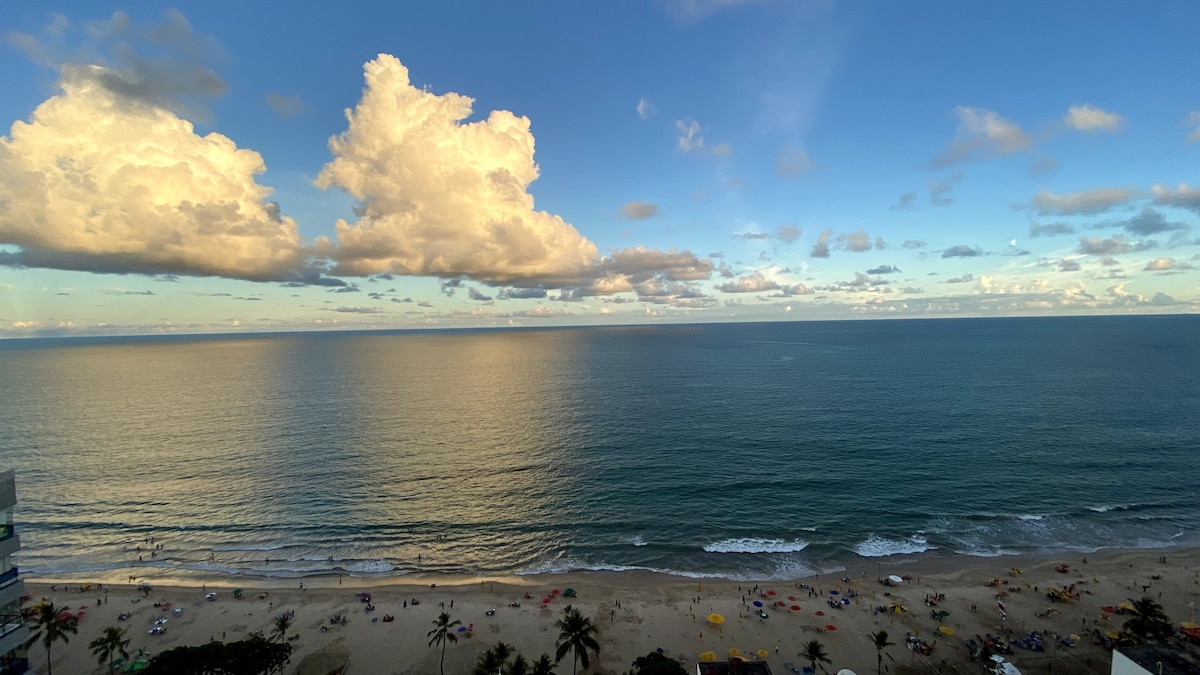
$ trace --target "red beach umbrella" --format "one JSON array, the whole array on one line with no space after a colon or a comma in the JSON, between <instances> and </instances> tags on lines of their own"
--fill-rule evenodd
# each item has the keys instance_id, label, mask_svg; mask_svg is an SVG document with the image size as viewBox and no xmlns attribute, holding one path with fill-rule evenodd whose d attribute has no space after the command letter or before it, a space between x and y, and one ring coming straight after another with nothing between
<instances>
[{"instance_id":1,"label":"red beach umbrella","mask_svg":"<svg viewBox=\"0 0 1200 675\"><path fill-rule=\"evenodd\" d=\"M768 590L767 593L768 595L772 596L776 595L776 592L773 590Z\"/></svg>"},{"instance_id":2,"label":"red beach umbrella","mask_svg":"<svg viewBox=\"0 0 1200 675\"><path fill-rule=\"evenodd\" d=\"M798 605L791 605L790 608L793 611L798 611L802 608Z\"/></svg>"},{"instance_id":3,"label":"red beach umbrella","mask_svg":"<svg viewBox=\"0 0 1200 675\"><path fill-rule=\"evenodd\" d=\"M816 616L824 616L824 612L823 611L817 610L815 613Z\"/></svg>"},{"instance_id":4,"label":"red beach umbrella","mask_svg":"<svg viewBox=\"0 0 1200 675\"><path fill-rule=\"evenodd\" d=\"M829 624L825 626L825 629L832 632L837 630L837 626L830 624Z\"/></svg>"}]
</instances>

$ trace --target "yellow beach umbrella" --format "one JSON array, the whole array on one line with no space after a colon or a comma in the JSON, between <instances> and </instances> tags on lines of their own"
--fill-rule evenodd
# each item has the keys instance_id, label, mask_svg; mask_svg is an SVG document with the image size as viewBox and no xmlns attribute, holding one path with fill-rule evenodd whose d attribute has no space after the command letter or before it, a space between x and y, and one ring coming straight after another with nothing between
<instances>
[{"instance_id":1,"label":"yellow beach umbrella","mask_svg":"<svg viewBox=\"0 0 1200 675\"><path fill-rule=\"evenodd\" d=\"M699 660L703 662L712 662L716 661L717 657L715 653L711 651L707 651L699 654Z\"/></svg>"},{"instance_id":2,"label":"yellow beach umbrella","mask_svg":"<svg viewBox=\"0 0 1200 675\"><path fill-rule=\"evenodd\" d=\"M756 653L758 657L762 658L766 658L769 654L768 650L764 649L759 649Z\"/></svg>"},{"instance_id":3,"label":"yellow beach umbrella","mask_svg":"<svg viewBox=\"0 0 1200 675\"><path fill-rule=\"evenodd\" d=\"M729 656L733 657L740 656L740 650L736 648L730 648L728 651Z\"/></svg>"},{"instance_id":4,"label":"yellow beach umbrella","mask_svg":"<svg viewBox=\"0 0 1200 675\"><path fill-rule=\"evenodd\" d=\"M939 632L945 635L955 635L955 630L948 626L943 625L938 628Z\"/></svg>"},{"instance_id":5,"label":"yellow beach umbrella","mask_svg":"<svg viewBox=\"0 0 1200 675\"><path fill-rule=\"evenodd\" d=\"M723 624L725 620L724 616L718 613L714 613L707 616L707 621L715 625L719 625Z\"/></svg>"},{"instance_id":6,"label":"yellow beach umbrella","mask_svg":"<svg viewBox=\"0 0 1200 675\"><path fill-rule=\"evenodd\" d=\"M1180 627L1184 629L1193 629L1200 628L1200 624L1192 621L1185 621L1180 623Z\"/></svg>"},{"instance_id":7,"label":"yellow beach umbrella","mask_svg":"<svg viewBox=\"0 0 1200 675\"><path fill-rule=\"evenodd\" d=\"M1117 605L1119 609L1127 611L1134 611L1135 607L1131 603L1127 602L1122 602Z\"/></svg>"}]
</instances>

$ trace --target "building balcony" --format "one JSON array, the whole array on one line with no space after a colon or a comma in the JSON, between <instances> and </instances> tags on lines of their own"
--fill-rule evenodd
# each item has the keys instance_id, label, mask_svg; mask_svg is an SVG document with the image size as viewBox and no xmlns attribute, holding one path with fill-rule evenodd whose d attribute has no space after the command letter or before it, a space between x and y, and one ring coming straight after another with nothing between
<instances>
[{"instance_id":1,"label":"building balcony","mask_svg":"<svg viewBox=\"0 0 1200 675\"><path fill-rule=\"evenodd\" d=\"M15 566L10 569L0 574L0 587L1 587L16 580L19 575L19 569Z\"/></svg>"},{"instance_id":2,"label":"building balcony","mask_svg":"<svg viewBox=\"0 0 1200 675\"><path fill-rule=\"evenodd\" d=\"M21 546L19 535L18 537L10 526L8 536L0 539L0 559L12 556L19 551Z\"/></svg>"},{"instance_id":3,"label":"building balcony","mask_svg":"<svg viewBox=\"0 0 1200 675\"><path fill-rule=\"evenodd\" d=\"M10 658L0 657L0 675L26 675L30 670L30 664L28 659L23 657L12 657Z\"/></svg>"}]
</instances>

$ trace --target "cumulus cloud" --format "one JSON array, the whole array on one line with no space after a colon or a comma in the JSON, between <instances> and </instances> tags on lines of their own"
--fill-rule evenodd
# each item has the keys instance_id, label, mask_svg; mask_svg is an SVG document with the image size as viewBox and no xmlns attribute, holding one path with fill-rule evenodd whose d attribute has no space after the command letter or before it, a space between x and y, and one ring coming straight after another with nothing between
<instances>
[{"instance_id":1,"label":"cumulus cloud","mask_svg":"<svg viewBox=\"0 0 1200 675\"><path fill-rule=\"evenodd\" d=\"M1146 271L1164 271L1173 269L1176 267L1176 263L1174 259L1170 257L1159 257L1148 262L1144 269Z\"/></svg>"},{"instance_id":2,"label":"cumulus cloud","mask_svg":"<svg viewBox=\"0 0 1200 675\"><path fill-rule=\"evenodd\" d=\"M833 229L826 229L819 234L817 240L814 244L811 251L811 257L818 258L826 258L830 257L830 241L834 234Z\"/></svg>"},{"instance_id":3,"label":"cumulus cloud","mask_svg":"<svg viewBox=\"0 0 1200 675\"><path fill-rule=\"evenodd\" d=\"M776 237L781 241L788 243L792 243L799 239L802 234L801 228L788 224L784 224L776 227Z\"/></svg>"},{"instance_id":4,"label":"cumulus cloud","mask_svg":"<svg viewBox=\"0 0 1200 675\"><path fill-rule=\"evenodd\" d=\"M1133 243L1129 241L1122 235L1114 235L1109 238L1092 237L1080 236L1079 252L1090 255L1112 256L1137 251L1146 250L1155 247L1153 242L1145 242Z\"/></svg>"},{"instance_id":5,"label":"cumulus cloud","mask_svg":"<svg viewBox=\"0 0 1200 675\"><path fill-rule=\"evenodd\" d=\"M958 277L953 277L947 280L946 283L951 284L968 283L974 281L975 277L972 273L965 273Z\"/></svg>"},{"instance_id":6,"label":"cumulus cloud","mask_svg":"<svg viewBox=\"0 0 1200 675\"><path fill-rule=\"evenodd\" d=\"M332 311L342 313L367 314L381 314L385 312L382 308L369 306L340 306L331 310Z\"/></svg>"},{"instance_id":7,"label":"cumulus cloud","mask_svg":"<svg viewBox=\"0 0 1200 675\"><path fill-rule=\"evenodd\" d=\"M698 122L694 120L677 120L675 124L677 130L680 134L677 139L677 146L681 151L686 152L698 151L704 148L704 138L700 134L701 128Z\"/></svg>"},{"instance_id":8,"label":"cumulus cloud","mask_svg":"<svg viewBox=\"0 0 1200 675\"><path fill-rule=\"evenodd\" d=\"M640 119L646 120L656 111L656 107L644 96L639 99L639 100L635 108Z\"/></svg>"},{"instance_id":9,"label":"cumulus cloud","mask_svg":"<svg viewBox=\"0 0 1200 675\"><path fill-rule=\"evenodd\" d=\"M1164 206L1172 206L1189 210L1200 214L1200 187L1194 187L1181 183L1174 191L1168 186L1154 184L1151 189L1154 204Z\"/></svg>"},{"instance_id":10,"label":"cumulus cloud","mask_svg":"<svg viewBox=\"0 0 1200 675\"><path fill-rule=\"evenodd\" d=\"M285 118L294 116L300 112L303 108L303 103L298 95L285 96L276 92L269 92L266 97L266 102L271 109L278 115Z\"/></svg>"},{"instance_id":11,"label":"cumulus cloud","mask_svg":"<svg viewBox=\"0 0 1200 675\"><path fill-rule=\"evenodd\" d=\"M1087 104L1070 107L1064 117L1064 122L1072 129L1088 132L1097 131L1118 131L1123 125L1125 120L1121 115L1103 110Z\"/></svg>"},{"instance_id":12,"label":"cumulus cloud","mask_svg":"<svg viewBox=\"0 0 1200 675\"><path fill-rule=\"evenodd\" d=\"M0 138L0 243L21 247L4 261L9 264L118 273L209 275L252 280L311 281L321 277L307 261L312 252L303 244L295 222L268 199L272 191L254 180L266 168L259 153L240 148L221 134L196 135L191 124L157 103L179 84L147 81L136 87L120 88L113 83L127 76L102 66L63 66L59 93L36 107L29 121L13 123L10 137ZM163 33L174 35L178 25Z\"/></svg>"},{"instance_id":13,"label":"cumulus cloud","mask_svg":"<svg viewBox=\"0 0 1200 675\"><path fill-rule=\"evenodd\" d=\"M1105 212L1115 207L1127 203L1139 195L1136 191L1123 188L1099 188L1062 195L1039 189L1032 201L1032 206L1039 215L1093 215Z\"/></svg>"},{"instance_id":14,"label":"cumulus cloud","mask_svg":"<svg viewBox=\"0 0 1200 675\"><path fill-rule=\"evenodd\" d=\"M1058 263L1059 271L1066 272L1078 271L1082 268L1078 261L1071 259L1061 259Z\"/></svg>"},{"instance_id":15,"label":"cumulus cloud","mask_svg":"<svg viewBox=\"0 0 1200 675\"><path fill-rule=\"evenodd\" d=\"M977 257L983 255L983 250L976 246L962 245L955 245L944 250L941 257L943 258L964 257Z\"/></svg>"},{"instance_id":16,"label":"cumulus cloud","mask_svg":"<svg viewBox=\"0 0 1200 675\"><path fill-rule=\"evenodd\" d=\"M629 219L643 219L650 218L657 215L659 208L657 204L642 202L630 202L623 205L620 210L622 217Z\"/></svg>"},{"instance_id":17,"label":"cumulus cloud","mask_svg":"<svg viewBox=\"0 0 1200 675\"><path fill-rule=\"evenodd\" d=\"M499 291L497 297L502 300L507 299L541 299L546 297L547 293L546 289L540 288L504 288Z\"/></svg>"},{"instance_id":18,"label":"cumulus cloud","mask_svg":"<svg viewBox=\"0 0 1200 675\"><path fill-rule=\"evenodd\" d=\"M862 228L851 233L842 233L837 235L837 240L842 247L851 252L863 252L872 249L872 244L869 236Z\"/></svg>"},{"instance_id":19,"label":"cumulus cloud","mask_svg":"<svg viewBox=\"0 0 1200 675\"><path fill-rule=\"evenodd\" d=\"M900 268L890 265L883 265L867 270L866 274L877 275L899 273L901 272Z\"/></svg>"},{"instance_id":20,"label":"cumulus cloud","mask_svg":"<svg viewBox=\"0 0 1200 675\"><path fill-rule=\"evenodd\" d=\"M1152 208L1147 207L1143 209L1141 213L1120 223L1120 226L1128 232L1144 236L1169 231L1187 231L1191 229L1187 224L1179 222L1168 222L1163 214Z\"/></svg>"},{"instance_id":21,"label":"cumulus cloud","mask_svg":"<svg viewBox=\"0 0 1200 675\"><path fill-rule=\"evenodd\" d=\"M717 286L717 290L728 293L754 293L778 290L782 287L773 280L766 278L761 271L756 271L752 274L747 276L737 278L727 283Z\"/></svg>"},{"instance_id":22,"label":"cumulus cloud","mask_svg":"<svg viewBox=\"0 0 1200 675\"><path fill-rule=\"evenodd\" d=\"M623 249L601 259L595 245L557 215L535 210L528 187L538 176L529 119L504 111L492 111L485 119L467 124L473 99L451 92L439 96L411 85L407 68L395 57L384 54L364 65L366 85L356 108L347 111L348 129L328 142L334 159L324 166L315 183L322 188L339 187L358 200L356 223L337 222L338 245L332 254L342 275L367 275L383 273L467 278L495 285L553 288L586 286L596 292L622 292L638 280L655 276L670 280L707 278L714 266L688 252Z\"/></svg>"},{"instance_id":23,"label":"cumulus cloud","mask_svg":"<svg viewBox=\"0 0 1200 675\"><path fill-rule=\"evenodd\" d=\"M494 299L473 287L468 287L468 295L469 299L479 302L490 302Z\"/></svg>"},{"instance_id":24,"label":"cumulus cloud","mask_svg":"<svg viewBox=\"0 0 1200 675\"><path fill-rule=\"evenodd\" d=\"M1033 139L1016 124L1002 117L994 111L963 106L957 106L954 111L959 123L955 138L933 161L934 167L947 167L963 162L979 160L995 156L1009 155L1029 149L1033 144Z\"/></svg>"},{"instance_id":25,"label":"cumulus cloud","mask_svg":"<svg viewBox=\"0 0 1200 675\"><path fill-rule=\"evenodd\" d=\"M1034 222L1030 224L1030 237L1052 236L1066 234L1073 234L1075 231L1073 227L1065 223L1058 222L1054 223L1041 224Z\"/></svg>"}]
</instances>

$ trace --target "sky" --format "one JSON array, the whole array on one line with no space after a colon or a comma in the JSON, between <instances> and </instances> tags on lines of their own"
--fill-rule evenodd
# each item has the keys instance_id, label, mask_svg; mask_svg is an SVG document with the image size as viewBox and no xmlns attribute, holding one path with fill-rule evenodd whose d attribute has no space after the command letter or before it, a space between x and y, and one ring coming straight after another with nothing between
<instances>
[{"instance_id":1,"label":"sky","mask_svg":"<svg viewBox=\"0 0 1200 675\"><path fill-rule=\"evenodd\" d=\"M1200 304L1200 51L1194 45L1200 2L1005 2L826 0L621 0L599 3L547 2L252 3L217 0L185 8L149 2L110 6L89 2L4 3L0 20L0 337L898 318L1197 312Z\"/></svg>"}]
</instances>

